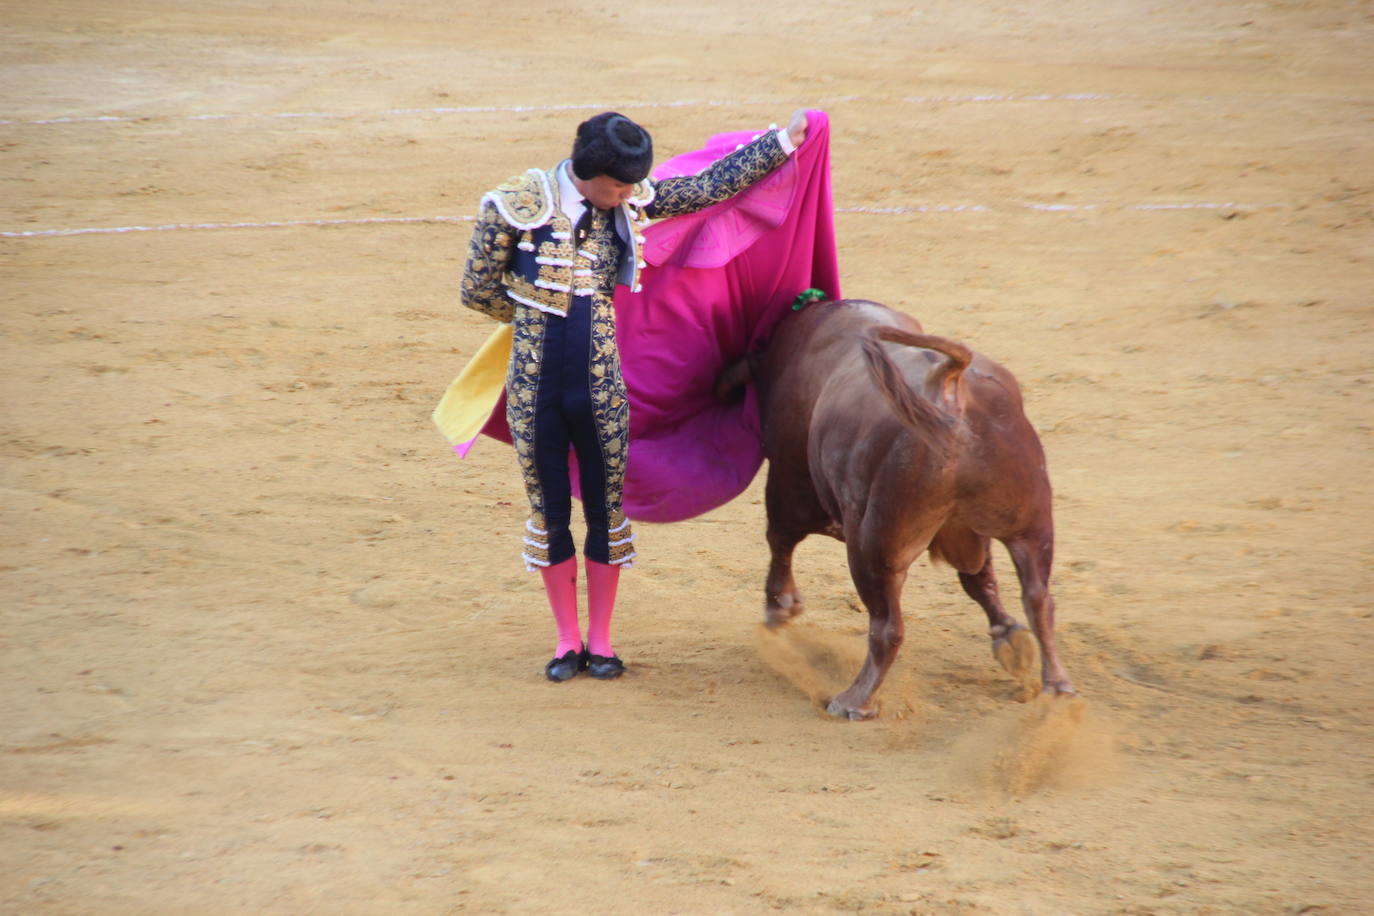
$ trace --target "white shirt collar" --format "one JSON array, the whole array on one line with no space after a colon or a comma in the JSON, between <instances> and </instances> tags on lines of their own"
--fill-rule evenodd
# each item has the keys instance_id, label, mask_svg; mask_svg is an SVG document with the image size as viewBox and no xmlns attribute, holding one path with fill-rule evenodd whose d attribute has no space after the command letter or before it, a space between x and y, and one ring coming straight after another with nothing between
<instances>
[{"instance_id":1,"label":"white shirt collar","mask_svg":"<svg viewBox=\"0 0 1374 916\"><path fill-rule=\"evenodd\" d=\"M582 195L577 189L572 179L570 160L565 160L557 167L557 176L559 185L560 207L563 213L567 216L575 227L586 209Z\"/></svg>"}]
</instances>

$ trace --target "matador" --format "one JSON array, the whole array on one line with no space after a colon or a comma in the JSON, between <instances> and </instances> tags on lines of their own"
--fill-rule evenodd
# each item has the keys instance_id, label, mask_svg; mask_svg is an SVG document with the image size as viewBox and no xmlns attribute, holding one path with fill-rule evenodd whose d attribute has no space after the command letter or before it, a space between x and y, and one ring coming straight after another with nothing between
<instances>
[{"instance_id":1,"label":"matador","mask_svg":"<svg viewBox=\"0 0 1374 916\"><path fill-rule=\"evenodd\" d=\"M559 635L556 650L544 673L551 681L564 682L582 671L602 680L620 676L626 668L610 642L610 625L620 569L635 559L635 536L622 508L622 489L629 452L629 406L616 339L614 292L618 283L638 291L645 228L650 221L696 212L733 196L779 167L806 137L806 113L798 111L786 129L768 131L694 175L655 180L649 177L654 155L649 132L619 113L606 112L579 124L571 156L550 170L531 169L483 195L461 284L462 303L512 327L513 340L506 380L506 416L531 509L520 544L526 566L540 570ZM571 522L570 449L576 456L586 530L583 548L587 579L588 632L583 642L577 605L577 568Z\"/></svg>"}]
</instances>

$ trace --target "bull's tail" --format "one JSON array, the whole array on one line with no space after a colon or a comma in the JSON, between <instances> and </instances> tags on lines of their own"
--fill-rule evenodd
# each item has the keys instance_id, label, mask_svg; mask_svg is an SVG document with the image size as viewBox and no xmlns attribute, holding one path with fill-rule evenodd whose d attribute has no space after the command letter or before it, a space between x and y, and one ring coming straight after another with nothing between
<instances>
[{"instance_id":1,"label":"bull's tail","mask_svg":"<svg viewBox=\"0 0 1374 916\"><path fill-rule=\"evenodd\" d=\"M962 403L959 394L959 380L972 359L972 352L961 343L937 336L911 332L888 326L870 329L861 341L863 354L875 382L887 401L902 420L914 429L934 438L944 447L948 447L951 433L962 415ZM884 350L882 340L935 351L945 356L946 360L934 369L929 379L936 394L934 402L911 387Z\"/></svg>"}]
</instances>

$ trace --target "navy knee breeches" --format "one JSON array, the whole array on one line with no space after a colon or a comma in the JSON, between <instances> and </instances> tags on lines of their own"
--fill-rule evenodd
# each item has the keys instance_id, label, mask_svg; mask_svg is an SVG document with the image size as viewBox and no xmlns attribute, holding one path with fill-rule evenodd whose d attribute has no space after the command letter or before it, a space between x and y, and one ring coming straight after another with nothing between
<instances>
[{"instance_id":1,"label":"navy knee breeches","mask_svg":"<svg viewBox=\"0 0 1374 916\"><path fill-rule=\"evenodd\" d=\"M587 535L584 544L584 556L597 562L610 563L605 461L593 407L591 384L591 305L589 297L574 297L566 318L551 317L546 325L535 406L534 426L534 464L543 494L550 566L574 556L574 542L570 531L571 497L569 449L576 454Z\"/></svg>"}]
</instances>

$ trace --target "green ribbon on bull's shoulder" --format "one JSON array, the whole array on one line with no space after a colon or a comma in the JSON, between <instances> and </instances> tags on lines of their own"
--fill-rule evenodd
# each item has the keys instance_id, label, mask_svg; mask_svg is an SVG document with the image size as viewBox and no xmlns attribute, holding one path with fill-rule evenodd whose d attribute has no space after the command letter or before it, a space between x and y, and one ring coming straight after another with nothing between
<instances>
[{"instance_id":1,"label":"green ribbon on bull's shoulder","mask_svg":"<svg viewBox=\"0 0 1374 916\"><path fill-rule=\"evenodd\" d=\"M827 293L820 289L816 288L808 288L799 294L794 300L791 306L792 311L799 311L813 303L826 301L830 298Z\"/></svg>"}]
</instances>

